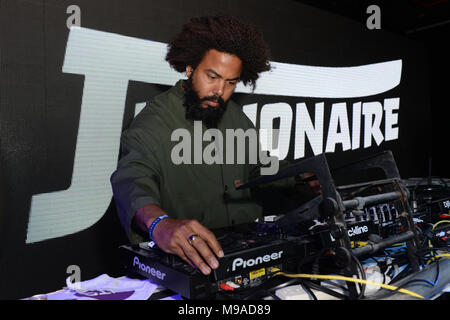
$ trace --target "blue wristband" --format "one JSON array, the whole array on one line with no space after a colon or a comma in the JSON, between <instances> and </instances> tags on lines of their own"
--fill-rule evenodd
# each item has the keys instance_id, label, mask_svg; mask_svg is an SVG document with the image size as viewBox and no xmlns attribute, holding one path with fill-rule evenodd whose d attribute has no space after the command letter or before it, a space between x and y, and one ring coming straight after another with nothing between
<instances>
[{"instance_id":1,"label":"blue wristband","mask_svg":"<svg viewBox=\"0 0 450 320\"><path fill-rule=\"evenodd\" d=\"M162 215L158 217L152 222L152 223L149 229L149 236L152 241L154 241L153 236L153 232L157 224L161 221L166 218L168 218L168 215Z\"/></svg>"}]
</instances>

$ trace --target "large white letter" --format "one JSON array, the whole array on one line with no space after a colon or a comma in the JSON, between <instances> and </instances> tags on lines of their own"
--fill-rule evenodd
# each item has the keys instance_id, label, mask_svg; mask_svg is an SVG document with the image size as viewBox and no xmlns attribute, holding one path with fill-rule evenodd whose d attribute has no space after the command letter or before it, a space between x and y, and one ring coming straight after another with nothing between
<instances>
[{"instance_id":1,"label":"large white letter","mask_svg":"<svg viewBox=\"0 0 450 320\"><path fill-rule=\"evenodd\" d=\"M257 103L252 103L254 104L244 105L243 107L243 111L246 115L251 121L256 128L257 118Z\"/></svg>"},{"instance_id":2,"label":"large white letter","mask_svg":"<svg viewBox=\"0 0 450 320\"><path fill-rule=\"evenodd\" d=\"M352 150L354 150L360 147L360 135L361 115L361 102L358 102L353 104L353 108L352 127Z\"/></svg>"},{"instance_id":3,"label":"large white letter","mask_svg":"<svg viewBox=\"0 0 450 320\"><path fill-rule=\"evenodd\" d=\"M292 120L292 109L290 105L286 103L275 103L264 105L261 111L260 118L260 128L268 130L268 141L261 139L261 145L263 150L269 151L271 155L278 157L281 160L285 159L289 151L290 140ZM273 120L280 117L280 123L279 130L273 130ZM277 147L274 147L274 141L277 141Z\"/></svg>"},{"instance_id":4,"label":"large white letter","mask_svg":"<svg viewBox=\"0 0 450 320\"><path fill-rule=\"evenodd\" d=\"M364 148L370 147L372 143L372 136L373 136L378 146L382 142L384 138L380 129L381 122L383 113L383 108L380 102L368 102L363 104L362 112L365 118L364 133Z\"/></svg>"},{"instance_id":5,"label":"large white letter","mask_svg":"<svg viewBox=\"0 0 450 320\"><path fill-rule=\"evenodd\" d=\"M397 124L398 124L398 115L397 113L393 113L393 110L398 110L399 108L399 102L400 98L392 98L390 99L385 99L384 101L385 119L385 140L387 141L394 140L398 139L399 129L398 127L392 127Z\"/></svg>"},{"instance_id":6,"label":"large white letter","mask_svg":"<svg viewBox=\"0 0 450 320\"><path fill-rule=\"evenodd\" d=\"M297 103L296 117L295 142L294 159L303 158L305 154L305 140L306 140L305 136L307 135L312 149L315 156L316 155L322 153L323 149L323 133L324 103L323 102L315 104L315 120L313 125L305 103Z\"/></svg>"},{"instance_id":7,"label":"large white letter","mask_svg":"<svg viewBox=\"0 0 450 320\"><path fill-rule=\"evenodd\" d=\"M161 43L72 26L69 35L62 72L85 75L78 134L75 151L73 174L70 187L66 190L34 195L32 199L27 233L26 244L63 236L83 230L91 226L104 215L111 201L112 193L109 178L116 168L118 155L126 95L129 80L173 85L180 77L164 60L166 45ZM159 70L158 74L152 70Z\"/></svg>"},{"instance_id":8,"label":"large white letter","mask_svg":"<svg viewBox=\"0 0 450 320\"><path fill-rule=\"evenodd\" d=\"M347 111L346 103L337 103L332 105L329 128L328 133L326 147L326 152L335 152L335 144L341 143L343 151L345 151L351 148L350 134L349 127ZM338 132L338 127L340 127L340 132Z\"/></svg>"}]
</instances>

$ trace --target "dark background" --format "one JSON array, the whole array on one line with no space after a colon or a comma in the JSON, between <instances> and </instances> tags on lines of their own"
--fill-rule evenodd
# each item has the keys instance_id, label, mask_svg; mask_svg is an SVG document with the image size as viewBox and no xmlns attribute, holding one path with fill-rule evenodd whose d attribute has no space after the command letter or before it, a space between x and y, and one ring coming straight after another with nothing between
<instances>
[{"instance_id":1,"label":"dark background","mask_svg":"<svg viewBox=\"0 0 450 320\"><path fill-rule=\"evenodd\" d=\"M450 34L450 0L405 0L387 1L365 0L318 0L297 0L296 2L307 4L349 19L361 24L365 24L367 19L366 8L370 5L378 5L381 10L381 29L422 44L426 53L425 62L428 68L428 81L430 100L430 107L432 122L430 143L431 152L427 166L431 171L432 175L438 177L450 177L450 169L444 152L450 145L448 140L449 136L447 126L450 115L448 97L448 77L450 70L449 55L450 57L450 47L446 44ZM425 128L417 128L423 131Z\"/></svg>"},{"instance_id":2,"label":"dark background","mask_svg":"<svg viewBox=\"0 0 450 320\"><path fill-rule=\"evenodd\" d=\"M242 104L258 101L259 109L264 103L286 102L294 106L298 102L306 102L311 109L316 101L324 101L327 107L334 102L381 101L385 98L400 97L399 122L400 133L399 140L384 142L378 147L374 144L369 148L343 152L338 147L336 153L327 155L330 166L337 166L383 150L393 150L402 178L427 176L429 157L433 159L433 176L450 177L449 170L445 163L445 152L448 146L446 130L447 89L445 85L449 67L447 42L449 25L444 22L447 16L411 22L405 17L420 13L405 10L407 4L423 8L423 13L435 6L440 13L448 9L445 2L426 7L416 1L390 1L404 4L394 7L381 4L381 30L368 30L365 23L368 16L366 9L369 4L363 1L226 1L220 2L201 0L190 1L98 0L94 1L28 0L0 1L0 283L0 299L15 299L56 290L65 286L66 270L69 265L79 265L83 281L105 273L114 276L122 275L116 256L117 247L127 241L116 214L113 199L102 219L87 229L72 235L25 245L31 195L69 188L71 180L84 77L61 71L69 31L66 26L66 7L76 3L81 9L81 26L93 29L144 39L166 42L180 30L182 24L194 16L228 12L260 26L271 49L273 61L297 64L325 66L352 66L397 59L403 59L402 79L399 86L385 93L360 99L319 99L283 97L236 95L236 100ZM134 105L168 88L130 81L125 108L124 128L128 126L133 116Z\"/></svg>"}]
</instances>

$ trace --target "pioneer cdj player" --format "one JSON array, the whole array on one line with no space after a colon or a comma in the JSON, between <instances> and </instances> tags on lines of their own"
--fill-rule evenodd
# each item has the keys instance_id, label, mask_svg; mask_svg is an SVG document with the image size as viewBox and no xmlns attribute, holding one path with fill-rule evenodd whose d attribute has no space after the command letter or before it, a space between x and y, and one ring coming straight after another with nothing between
<instances>
[{"instance_id":1,"label":"pioneer cdj player","mask_svg":"<svg viewBox=\"0 0 450 320\"><path fill-rule=\"evenodd\" d=\"M321 248L330 244L329 230L323 229L302 237L293 237L277 232L273 222L260 222L233 226L228 228L213 230L224 252L224 257L219 259L219 267L211 272L208 276L204 275L198 270L190 266L177 256L165 253L155 246L153 242L144 242L137 245L124 245L119 248L121 260L128 274L141 276L152 279L161 285L178 293L188 299L197 299L216 298L220 295L235 293L247 292L259 286L280 271L296 272L296 268L300 261L310 261Z\"/></svg>"}]
</instances>

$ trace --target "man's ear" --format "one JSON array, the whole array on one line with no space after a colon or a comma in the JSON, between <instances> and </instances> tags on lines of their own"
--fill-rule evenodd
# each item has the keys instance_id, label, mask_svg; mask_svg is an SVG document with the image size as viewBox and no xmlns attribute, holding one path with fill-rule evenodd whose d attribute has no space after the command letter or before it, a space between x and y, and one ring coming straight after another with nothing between
<instances>
[{"instance_id":1,"label":"man's ear","mask_svg":"<svg viewBox=\"0 0 450 320\"><path fill-rule=\"evenodd\" d=\"M189 64L187 67L186 65L186 75L188 78L192 75L193 69Z\"/></svg>"}]
</instances>

